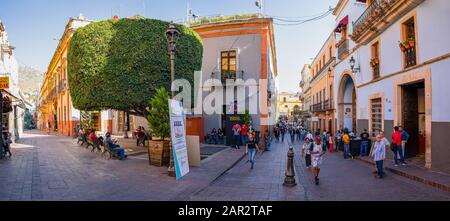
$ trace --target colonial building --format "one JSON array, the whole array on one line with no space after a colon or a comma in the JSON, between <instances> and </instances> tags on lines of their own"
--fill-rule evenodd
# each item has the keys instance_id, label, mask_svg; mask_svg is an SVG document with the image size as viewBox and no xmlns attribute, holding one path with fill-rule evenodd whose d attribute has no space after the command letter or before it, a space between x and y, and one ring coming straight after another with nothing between
<instances>
[{"instance_id":1,"label":"colonial building","mask_svg":"<svg viewBox=\"0 0 450 221\"><path fill-rule=\"evenodd\" d=\"M281 117L286 117L292 120L294 116L298 118L302 110L302 103L299 98L299 94L297 93L286 92L282 92L277 95L277 119Z\"/></svg>"},{"instance_id":2,"label":"colonial building","mask_svg":"<svg viewBox=\"0 0 450 221\"><path fill-rule=\"evenodd\" d=\"M311 65L309 64L305 64L302 69L301 72L301 79L300 84L301 92L299 98L302 103L302 107L301 118L303 125L309 127L310 129L312 125L311 118L311 113L310 109L311 103L311 91L310 82L312 78L311 71Z\"/></svg>"},{"instance_id":3,"label":"colonial building","mask_svg":"<svg viewBox=\"0 0 450 221\"><path fill-rule=\"evenodd\" d=\"M0 20L0 79L0 88L2 91L2 95L8 97L12 102L12 111L8 113L3 114L2 118L3 128L4 131L8 131L12 134L13 141L20 137L23 132L24 121L25 111L27 107L24 101L21 99L19 85L18 67L17 62L15 58L13 50L16 48L8 41L8 37L5 26Z\"/></svg>"},{"instance_id":4,"label":"colonial building","mask_svg":"<svg viewBox=\"0 0 450 221\"><path fill-rule=\"evenodd\" d=\"M80 111L73 107L71 97L69 91L69 84L67 74L67 52L68 54L70 40L74 32L77 28L85 26L91 22L80 15L78 18L70 18L68 23L60 40L49 65L42 84L39 97L39 101L37 110L38 118L38 128L46 131L47 123L50 123L51 131L68 136L73 135L73 128L80 123ZM98 114L94 116L95 122L98 122L99 115Z\"/></svg>"},{"instance_id":5,"label":"colonial building","mask_svg":"<svg viewBox=\"0 0 450 221\"><path fill-rule=\"evenodd\" d=\"M333 87L334 83L334 71L333 67L335 63L334 49L335 41L334 34L331 34L326 41L312 62L311 66L310 95L311 101L310 112L312 113L311 122L311 126L314 131L318 129L330 131L334 132L334 107L333 103L334 97Z\"/></svg>"},{"instance_id":6,"label":"colonial building","mask_svg":"<svg viewBox=\"0 0 450 221\"><path fill-rule=\"evenodd\" d=\"M226 102L225 88L223 92L225 102L219 113L207 114L203 114L204 128L204 134L208 133L214 128L222 128L227 132L231 132L231 127L230 116L239 116L247 110L251 113L254 129L263 132L271 125L275 122L276 112L276 92L275 82L277 74L276 56L273 23L272 18L264 18L257 16L230 16L232 17L205 18L191 24L191 28L198 32L203 41L204 45L202 67L202 75L201 80L204 82L209 79L217 79L225 84L228 79L234 80L239 79L246 81L251 79L255 80L253 86L257 86L257 91L245 90L245 100L242 95L238 98L237 86L235 89L231 102ZM202 97L204 98L213 91L216 87L203 85L202 90ZM250 104L255 102L258 104L258 110L253 109L249 110Z\"/></svg>"},{"instance_id":7,"label":"colonial building","mask_svg":"<svg viewBox=\"0 0 450 221\"><path fill-rule=\"evenodd\" d=\"M411 136L405 148L406 158L414 158L414 162L421 162L420 165L439 171L450 172L450 149L447 148L450 138L447 134L450 129L450 105L446 96L450 94L448 69L450 68L450 44L448 40L450 15L450 6L447 1L421 0L340 0L333 13L336 17L337 62L335 66L334 91L337 97L335 101L337 112L336 124L338 128L346 128L360 132L366 128L373 135L382 129L390 139L394 126L401 125Z\"/></svg>"}]
</instances>

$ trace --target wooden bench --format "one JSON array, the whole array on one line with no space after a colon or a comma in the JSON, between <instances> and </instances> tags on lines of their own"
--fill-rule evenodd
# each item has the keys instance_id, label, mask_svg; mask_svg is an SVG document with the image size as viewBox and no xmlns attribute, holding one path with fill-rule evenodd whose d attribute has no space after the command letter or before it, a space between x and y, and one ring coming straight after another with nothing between
<instances>
[{"instance_id":1,"label":"wooden bench","mask_svg":"<svg viewBox=\"0 0 450 221\"><path fill-rule=\"evenodd\" d=\"M107 156L108 158L109 159L114 158L118 158L118 151L112 150L111 148L105 140L103 143L103 147L102 156Z\"/></svg>"},{"instance_id":2,"label":"wooden bench","mask_svg":"<svg viewBox=\"0 0 450 221\"><path fill-rule=\"evenodd\" d=\"M101 147L99 147L104 145L102 139L103 138L98 138L98 140L96 141L91 140L93 139L88 138L87 141L87 149L90 146L92 146L92 148L91 152L95 152L93 151L98 150L100 152L102 151Z\"/></svg>"}]
</instances>

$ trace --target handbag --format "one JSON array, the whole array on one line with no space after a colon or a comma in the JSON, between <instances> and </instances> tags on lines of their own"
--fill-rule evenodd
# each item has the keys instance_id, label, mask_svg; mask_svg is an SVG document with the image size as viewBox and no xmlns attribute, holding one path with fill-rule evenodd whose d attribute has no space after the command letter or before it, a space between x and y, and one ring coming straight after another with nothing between
<instances>
[{"instance_id":1,"label":"handbag","mask_svg":"<svg viewBox=\"0 0 450 221\"><path fill-rule=\"evenodd\" d=\"M392 142L390 146L391 151L395 152L397 149L397 144L393 142Z\"/></svg>"}]
</instances>

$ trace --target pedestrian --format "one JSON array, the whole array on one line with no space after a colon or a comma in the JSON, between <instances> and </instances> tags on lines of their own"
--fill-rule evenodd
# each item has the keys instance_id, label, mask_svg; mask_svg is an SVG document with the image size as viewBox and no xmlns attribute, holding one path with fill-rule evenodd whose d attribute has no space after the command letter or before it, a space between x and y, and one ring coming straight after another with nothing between
<instances>
[{"instance_id":1,"label":"pedestrian","mask_svg":"<svg viewBox=\"0 0 450 221\"><path fill-rule=\"evenodd\" d=\"M251 134L249 134L247 143L246 144L246 153L248 154L249 160L251 164L251 169L253 169L255 160L256 153L259 152L259 148L257 143L256 143L253 135Z\"/></svg>"},{"instance_id":2,"label":"pedestrian","mask_svg":"<svg viewBox=\"0 0 450 221\"><path fill-rule=\"evenodd\" d=\"M403 128L402 126L399 126L399 130L401 134L401 140L402 138L401 144L402 142L401 146L402 148L403 158L405 158L405 153L406 144L410 136Z\"/></svg>"},{"instance_id":3,"label":"pedestrian","mask_svg":"<svg viewBox=\"0 0 450 221\"><path fill-rule=\"evenodd\" d=\"M398 157L399 157L402 164L402 165L406 165L405 161L404 160L402 149L402 136L398 126L394 126L394 131L392 135L392 139L391 150L393 151L394 155L394 166L398 167ZM398 153L398 156L397 155Z\"/></svg>"},{"instance_id":4,"label":"pedestrian","mask_svg":"<svg viewBox=\"0 0 450 221\"><path fill-rule=\"evenodd\" d=\"M350 137L347 129L346 131L345 129L344 134L342 137L342 141L344 146L344 159L348 159L349 158L350 146Z\"/></svg>"},{"instance_id":5,"label":"pedestrian","mask_svg":"<svg viewBox=\"0 0 450 221\"><path fill-rule=\"evenodd\" d=\"M241 133L242 145L245 146L247 137L248 135L249 128L247 124L244 123L241 127Z\"/></svg>"},{"instance_id":6,"label":"pedestrian","mask_svg":"<svg viewBox=\"0 0 450 221\"><path fill-rule=\"evenodd\" d=\"M264 135L266 145L266 149L264 150L269 151L270 151L271 144L272 138L268 130L267 129Z\"/></svg>"},{"instance_id":7,"label":"pedestrian","mask_svg":"<svg viewBox=\"0 0 450 221\"><path fill-rule=\"evenodd\" d=\"M362 157L366 155L368 155L367 150L369 142L369 134L367 133L367 129L364 129L364 132L360 134L361 139L362 139L360 147L360 156Z\"/></svg>"},{"instance_id":8,"label":"pedestrian","mask_svg":"<svg viewBox=\"0 0 450 221\"><path fill-rule=\"evenodd\" d=\"M284 139L286 131L286 127L283 125L282 124L281 131L281 138L283 143L284 143Z\"/></svg>"},{"instance_id":9,"label":"pedestrian","mask_svg":"<svg viewBox=\"0 0 450 221\"><path fill-rule=\"evenodd\" d=\"M277 142L279 142L279 130L277 126L275 126L274 129L274 134Z\"/></svg>"},{"instance_id":10,"label":"pedestrian","mask_svg":"<svg viewBox=\"0 0 450 221\"><path fill-rule=\"evenodd\" d=\"M374 144L374 148L371 154L371 155L373 158L377 168L377 175L375 175L375 177L382 178L384 173L383 172L383 162L385 159L386 149L386 145L384 141L383 143L381 136L379 135L377 136L376 137L376 141Z\"/></svg>"},{"instance_id":11,"label":"pedestrian","mask_svg":"<svg viewBox=\"0 0 450 221\"><path fill-rule=\"evenodd\" d=\"M304 143L302 147L302 151L301 153L302 157L304 157L306 165L306 168L310 168L311 164L311 150L313 149L313 145L310 139L306 138Z\"/></svg>"},{"instance_id":12,"label":"pedestrian","mask_svg":"<svg viewBox=\"0 0 450 221\"><path fill-rule=\"evenodd\" d=\"M319 179L320 167L319 167L322 162L322 157L325 152L323 152L322 145L320 138L318 140L317 138L313 146L313 150L309 153L311 153L312 160L313 172L315 179L315 184L318 185L319 185Z\"/></svg>"},{"instance_id":13,"label":"pedestrian","mask_svg":"<svg viewBox=\"0 0 450 221\"><path fill-rule=\"evenodd\" d=\"M310 130L309 129L307 135L306 133L306 138L310 140L311 141L313 141L313 136Z\"/></svg>"},{"instance_id":14,"label":"pedestrian","mask_svg":"<svg viewBox=\"0 0 450 221\"><path fill-rule=\"evenodd\" d=\"M241 126L237 123L235 123L232 128L234 139L234 145L235 143L234 147L237 149L240 149L239 144L241 140Z\"/></svg>"},{"instance_id":15,"label":"pedestrian","mask_svg":"<svg viewBox=\"0 0 450 221\"><path fill-rule=\"evenodd\" d=\"M388 139L385 137L384 132L385 131L379 131L380 141L382 142L386 149L390 147L391 145ZM374 142L371 146L370 153L369 151L369 156L372 156L372 154L374 151L375 144ZM376 163L374 163L374 165L375 169L373 173L376 175L378 172L376 171L378 171ZM383 174L384 176L384 171Z\"/></svg>"},{"instance_id":16,"label":"pedestrian","mask_svg":"<svg viewBox=\"0 0 450 221\"><path fill-rule=\"evenodd\" d=\"M323 132L322 141L323 151L326 152L328 148L328 135L327 130L324 130Z\"/></svg>"},{"instance_id":17,"label":"pedestrian","mask_svg":"<svg viewBox=\"0 0 450 221\"><path fill-rule=\"evenodd\" d=\"M336 135L336 151L340 151L339 150L342 146L342 130L338 130L337 134Z\"/></svg>"},{"instance_id":18,"label":"pedestrian","mask_svg":"<svg viewBox=\"0 0 450 221\"><path fill-rule=\"evenodd\" d=\"M333 137L329 131L328 134L328 139L329 149L330 153L333 153L334 149L333 144Z\"/></svg>"},{"instance_id":19,"label":"pedestrian","mask_svg":"<svg viewBox=\"0 0 450 221\"><path fill-rule=\"evenodd\" d=\"M50 127L50 121L48 121L46 125L47 133L49 136L50 134L51 125Z\"/></svg>"}]
</instances>

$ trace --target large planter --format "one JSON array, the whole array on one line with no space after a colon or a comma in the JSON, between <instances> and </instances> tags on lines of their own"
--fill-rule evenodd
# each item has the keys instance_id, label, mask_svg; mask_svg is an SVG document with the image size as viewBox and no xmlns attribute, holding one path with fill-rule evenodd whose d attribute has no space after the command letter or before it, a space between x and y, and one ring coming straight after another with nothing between
<instances>
[{"instance_id":1,"label":"large planter","mask_svg":"<svg viewBox=\"0 0 450 221\"><path fill-rule=\"evenodd\" d=\"M170 141L168 140L149 140L149 150L148 148L149 161L150 165L158 166L160 167L164 165L168 165L170 160Z\"/></svg>"}]
</instances>

